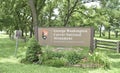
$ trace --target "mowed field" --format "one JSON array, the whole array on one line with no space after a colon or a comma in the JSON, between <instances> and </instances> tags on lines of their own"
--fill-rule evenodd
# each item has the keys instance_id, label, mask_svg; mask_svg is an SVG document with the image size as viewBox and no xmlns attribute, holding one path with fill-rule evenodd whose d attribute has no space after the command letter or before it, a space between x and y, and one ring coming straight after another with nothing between
<instances>
[{"instance_id":1,"label":"mowed field","mask_svg":"<svg viewBox=\"0 0 120 73\"><path fill-rule=\"evenodd\" d=\"M32 64L24 64L20 63L21 58L24 57L26 50L26 43L21 40L19 40L19 46L17 55L16 58L14 54L15 50L15 46L16 42L15 40L11 40L7 37L9 36L4 33L0 33L0 73L120 73L120 53L118 53L108 50L110 51L106 50L108 51L102 49L102 50L99 49L98 51L102 51L106 53L109 57L109 58L111 61L111 67L110 69L98 68L88 68L72 67L62 67L58 68L56 67L47 66Z\"/></svg>"}]
</instances>

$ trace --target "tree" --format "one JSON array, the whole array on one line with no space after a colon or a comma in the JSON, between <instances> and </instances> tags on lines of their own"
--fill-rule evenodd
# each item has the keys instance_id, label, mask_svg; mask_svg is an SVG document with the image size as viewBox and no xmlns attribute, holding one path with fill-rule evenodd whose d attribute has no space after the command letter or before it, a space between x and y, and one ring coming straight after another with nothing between
<instances>
[{"instance_id":1,"label":"tree","mask_svg":"<svg viewBox=\"0 0 120 73\"><path fill-rule=\"evenodd\" d=\"M67 12L64 18L64 26L67 26L68 22L70 17L74 11L74 10L77 5L79 0L76 0L72 3L74 3L72 7L70 3L73 2L71 0L67 0Z\"/></svg>"},{"instance_id":2,"label":"tree","mask_svg":"<svg viewBox=\"0 0 120 73\"><path fill-rule=\"evenodd\" d=\"M31 10L33 22L34 32L36 38L38 41L38 24L37 11L35 7L35 1L33 0L29 0L29 5Z\"/></svg>"},{"instance_id":3,"label":"tree","mask_svg":"<svg viewBox=\"0 0 120 73\"><path fill-rule=\"evenodd\" d=\"M32 16L31 15L32 18L34 31L35 36L38 41L38 16L41 14L39 14L41 10L44 6L46 0L29 0L28 2L30 7ZM38 7L38 5L39 5L39 6Z\"/></svg>"},{"instance_id":4,"label":"tree","mask_svg":"<svg viewBox=\"0 0 120 73\"><path fill-rule=\"evenodd\" d=\"M19 0L21 1L17 0L16 1L14 0L8 0L10 1L5 0L1 2L1 8L3 15L2 16L2 20L1 18L2 22L2 23L6 30L7 29L8 30L10 37L11 35L12 34L14 30L22 30L24 34L25 31L27 33L29 25L28 26L29 20L28 16L30 16L29 11L30 10L26 7L28 7L26 1L27 0Z\"/></svg>"},{"instance_id":5,"label":"tree","mask_svg":"<svg viewBox=\"0 0 120 73\"><path fill-rule=\"evenodd\" d=\"M106 11L109 17L109 23L110 23L109 27L108 27L108 38L110 39L111 37L110 37L110 32L112 28L111 27L114 27L114 20L116 20L116 13L118 13L116 11L119 11L119 5L120 3L119 0L102 0L101 2L102 2L103 7L106 9ZM115 11L115 12L114 11ZM119 14L119 13L118 14ZM118 19L118 18L117 18Z\"/></svg>"}]
</instances>

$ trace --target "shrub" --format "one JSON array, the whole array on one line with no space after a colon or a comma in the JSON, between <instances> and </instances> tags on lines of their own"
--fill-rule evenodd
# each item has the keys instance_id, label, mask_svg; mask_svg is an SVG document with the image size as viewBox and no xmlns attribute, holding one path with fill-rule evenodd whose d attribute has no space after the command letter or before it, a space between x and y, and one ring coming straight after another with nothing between
<instances>
[{"instance_id":1,"label":"shrub","mask_svg":"<svg viewBox=\"0 0 120 73\"><path fill-rule=\"evenodd\" d=\"M31 63L37 62L39 59L39 57L42 53L41 48L37 41L36 41L35 37L33 37L28 41L26 55L25 60Z\"/></svg>"},{"instance_id":2,"label":"shrub","mask_svg":"<svg viewBox=\"0 0 120 73\"><path fill-rule=\"evenodd\" d=\"M92 54L89 54L89 58L90 62L92 62L94 64L98 64L98 66L103 66L105 68L110 68L110 61L108 57L108 56L103 53L100 52L96 52Z\"/></svg>"},{"instance_id":3,"label":"shrub","mask_svg":"<svg viewBox=\"0 0 120 73\"><path fill-rule=\"evenodd\" d=\"M80 54L74 51L69 51L71 52L66 53L66 59L68 60L69 64L75 64L79 62L82 58Z\"/></svg>"},{"instance_id":4,"label":"shrub","mask_svg":"<svg viewBox=\"0 0 120 73\"><path fill-rule=\"evenodd\" d=\"M53 66L57 67L70 65L77 64L82 58L82 56L78 53L74 51L70 51L66 52L62 51L63 52L57 52L49 50L48 50L44 52L39 59L39 63L41 64L41 63L46 65Z\"/></svg>"},{"instance_id":5,"label":"shrub","mask_svg":"<svg viewBox=\"0 0 120 73\"><path fill-rule=\"evenodd\" d=\"M44 62L44 66L45 65L56 67L59 67L66 66L67 62L68 62L67 59L63 58L55 58L53 59L47 60Z\"/></svg>"},{"instance_id":6,"label":"shrub","mask_svg":"<svg viewBox=\"0 0 120 73\"><path fill-rule=\"evenodd\" d=\"M48 50L44 52L41 56L40 58L39 56L39 63L43 63L45 61L57 58L60 58L64 56L62 53L58 52L54 52L50 50Z\"/></svg>"}]
</instances>

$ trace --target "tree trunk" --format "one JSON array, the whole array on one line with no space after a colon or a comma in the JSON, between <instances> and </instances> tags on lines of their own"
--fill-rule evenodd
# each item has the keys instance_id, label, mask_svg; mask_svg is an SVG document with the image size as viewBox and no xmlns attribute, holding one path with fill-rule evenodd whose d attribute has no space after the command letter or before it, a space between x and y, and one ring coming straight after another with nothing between
<instances>
[{"instance_id":1,"label":"tree trunk","mask_svg":"<svg viewBox=\"0 0 120 73\"><path fill-rule=\"evenodd\" d=\"M50 10L49 15L48 25L51 27L51 25L52 27L51 22L52 10Z\"/></svg>"},{"instance_id":2,"label":"tree trunk","mask_svg":"<svg viewBox=\"0 0 120 73\"><path fill-rule=\"evenodd\" d=\"M96 35L95 34L96 32L94 28L94 36L93 34L94 38Z\"/></svg>"},{"instance_id":3,"label":"tree trunk","mask_svg":"<svg viewBox=\"0 0 120 73\"><path fill-rule=\"evenodd\" d=\"M73 7L70 8L70 0L66 0L68 1L68 10L66 15L64 19L64 26L67 26L68 22L70 17L74 11L75 7L76 7L79 0L76 0L73 6Z\"/></svg>"},{"instance_id":4,"label":"tree trunk","mask_svg":"<svg viewBox=\"0 0 120 73\"><path fill-rule=\"evenodd\" d=\"M115 38L118 38L118 31L115 31Z\"/></svg>"},{"instance_id":5,"label":"tree trunk","mask_svg":"<svg viewBox=\"0 0 120 73\"><path fill-rule=\"evenodd\" d=\"M33 32L31 30L30 32L30 38L32 38L32 36Z\"/></svg>"},{"instance_id":6,"label":"tree trunk","mask_svg":"<svg viewBox=\"0 0 120 73\"><path fill-rule=\"evenodd\" d=\"M37 12L35 11L37 11L35 7L35 3L34 0L29 0L29 5L31 10L33 22L33 26L34 34L38 42L38 21Z\"/></svg>"},{"instance_id":7,"label":"tree trunk","mask_svg":"<svg viewBox=\"0 0 120 73\"><path fill-rule=\"evenodd\" d=\"M111 35L110 31L111 32L110 26L108 29L108 39L112 38L111 37L110 35Z\"/></svg>"},{"instance_id":8,"label":"tree trunk","mask_svg":"<svg viewBox=\"0 0 120 73\"><path fill-rule=\"evenodd\" d=\"M29 30L30 28L30 39L34 33L33 32L33 25L31 23Z\"/></svg>"},{"instance_id":9,"label":"tree trunk","mask_svg":"<svg viewBox=\"0 0 120 73\"><path fill-rule=\"evenodd\" d=\"M100 34L99 32L99 37L103 36L102 35L102 25L101 23L99 30Z\"/></svg>"},{"instance_id":10,"label":"tree trunk","mask_svg":"<svg viewBox=\"0 0 120 73\"><path fill-rule=\"evenodd\" d=\"M25 30L21 29L22 33L22 37L24 37L24 31Z\"/></svg>"}]
</instances>

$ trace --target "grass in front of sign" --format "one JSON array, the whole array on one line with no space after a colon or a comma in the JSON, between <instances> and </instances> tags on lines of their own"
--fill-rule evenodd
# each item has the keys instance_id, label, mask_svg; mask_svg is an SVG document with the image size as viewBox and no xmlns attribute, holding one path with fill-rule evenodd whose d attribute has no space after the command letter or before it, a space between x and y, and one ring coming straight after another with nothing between
<instances>
[{"instance_id":1,"label":"grass in front of sign","mask_svg":"<svg viewBox=\"0 0 120 73\"><path fill-rule=\"evenodd\" d=\"M104 51L104 49L96 50L98 51L106 53L109 57L109 58L112 62L112 66L111 69L95 68L88 68L72 67L59 67L59 68L48 66L44 66L33 64L21 64L20 61L21 57L23 57L26 51L25 46L26 48L25 44L27 44L21 41L19 43L19 48L17 56L17 59L14 55L15 45L15 40L10 40L8 37L8 35L1 35L0 33L0 73L119 73L120 71L120 54L118 53L108 51Z\"/></svg>"}]
</instances>

